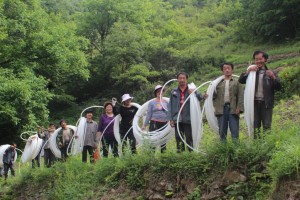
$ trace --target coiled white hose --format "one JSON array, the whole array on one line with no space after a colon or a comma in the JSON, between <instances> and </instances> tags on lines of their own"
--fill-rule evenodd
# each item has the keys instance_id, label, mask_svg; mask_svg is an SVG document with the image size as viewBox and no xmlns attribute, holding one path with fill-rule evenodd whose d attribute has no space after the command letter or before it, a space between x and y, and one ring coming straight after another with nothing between
<instances>
[{"instance_id":1,"label":"coiled white hose","mask_svg":"<svg viewBox=\"0 0 300 200\"><path fill-rule=\"evenodd\" d=\"M120 146L121 148L119 149L122 149L123 143L127 135L132 128L132 127L128 130L123 139L122 141L121 139L120 132L119 128L120 130L120 123L122 119L122 118L119 113L116 117L115 115L114 131L114 134L115 138ZM138 105L140 104L134 103L132 101L131 106L133 106L139 109L142 106ZM120 155L122 155L122 151L123 150L119 151Z\"/></svg>"},{"instance_id":2,"label":"coiled white hose","mask_svg":"<svg viewBox=\"0 0 300 200\"><path fill-rule=\"evenodd\" d=\"M177 81L177 79L172 79L168 81L163 85L163 86L160 92L160 102L162 106L164 109L164 110L168 111L168 109L164 107L164 104L162 102L162 94L164 90L164 88L167 87L165 86L171 82L176 81Z\"/></svg>"},{"instance_id":3,"label":"coiled white hose","mask_svg":"<svg viewBox=\"0 0 300 200\"><path fill-rule=\"evenodd\" d=\"M51 137L50 135L49 142L50 148L53 153L57 158L61 158L61 152L58 147L56 143L56 140L58 133L62 128L61 127L57 129L56 129L54 133L53 133ZM74 133L76 132L77 128L76 126L68 125L66 126L74 131ZM71 144L71 141L70 142Z\"/></svg>"},{"instance_id":4,"label":"coiled white hose","mask_svg":"<svg viewBox=\"0 0 300 200\"><path fill-rule=\"evenodd\" d=\"M253 133L254 129L254 97L255 93L256 75L256 71L250 71L247 78L246 83L244 94L244 114L245 120L248 130L248 136L249 136ZM253 66L254 65L252 65L248 67L248 69Z\"/></svg>"},{"instance_id":5,"label":"coiled white hose","mask_svg":"<svg viewBox=\"0 0 300 200\"><path fill-rule=\"evenodd\" d=\"M86 119L83 115L85 111L91 108L103 108L103 106L99 106L95 105L93 106L88 107L84 109L83 109L78 120L76 124L77 129L73 136L72 137L71 141L69 144L68 148L69 149L71 144L73 144L72 153L74 156L82 152L84 144L86 133ZM67 149L67 151L68 153L69 151ZM74 137L77 136L77 138Z\"/></svg>"},{"instance_id":6,"label":"coiled white hose","mask_svg":"<svg viewBox=\"0 0 300 200\"><path fill-rule=\"evenodd\" d=\"M191 124L193 128L193 124L192 123L198 123L193 120L202 119L202 112L198 112L196 108L197 105L198 107L199 102L197 99L195 104L195 101L193 101L193 105L191 101L190 104L190 108L191 118L193 115L194 119L191 119L191 123ZM177 121L176 123L178 132L180 130L179 127L179 117L181 113L184 106L189 99L193 96L195 96L195 92L202 87L207 84L211 82L209 81L202 84L193 90L193 92L189 94L189 95L184 102L181 107L178 113ZM191 131L195 131L193 135L193 144L195 139L196 141L200 139L199 143L200 143L202 135L202 125L203 123L201 121L201 126L197 127L200 129ZM178 134L184 144L191 149L192 149L196 152L200 152L195 148L186 143L186 142L183 138L180 133ZM196 146L199 147L198 143ZM198 139L198 134L200 135ZM191 113L194 112L196 113ZM197 116L199 117L196 117Z\"/></svg>"},{"instance_id":7,"label":"coiled white hose","mask_svg":"<svg viewBox=\"0 0 300 200\"><path fill-rule=\"evenodd\" d=\"M3 156L5 152L11 145L7 144L3 145L1 145L0 148L0 167L4 166L3 165ZM15 149L15 153L14 162L16 162L17 158L17 152Z\"/></svg>"},{"instance_id":8,"label":"coiled white hose","mask_svg":"<svg viewBox=\"0 0 300 200\"><path fill-rule=\"evenodd\" d=\"M210 127L215 133L219 134L219 129L217 117L215 115L215 110L213 104L213 96L217 86L225 77L224 74L213 81L211 81L209 86L207 90L207 94L208 96L206 100L205 101L204 105L206 118ZM237 75L233 75L231 76L238 77Z\"/></svg>"},{"instance_id":9,"label":"coiled white hose","mask_svg":"<svg viewBox=\"0 0 300 200\"><path fill-rule=\"evenodd\" d=\"M142 105L139 109L134 117L133 122L133 132L136 139L140 144L151 144L151 146L153 146L157 147L163 145L165 145L171 138L174 134L174 132L171 127L169 123L164 127L159 130L153 131L152 132L144 131L140 128L139 123L140 118L144 118L145 114L146 115L147 110L149 102L153 100L153 98ZM165 101L169 102L169 98L163 97ZM143 119L143 123L144 121L144 119Z\"/></svg>"},{"instance_id":10,"label":"coiled white hose","mask_svg":"<svg viewBox=\"0 0 300 200\"><path fill-rule=\"evenodd\" d=\"M21 156L22 163L25 163L32 160L33 159L38 155L41 149L43 144L43 140L38 137L38 134L36 134L31 136L27 139L27 140L24 151L23 150L22 158Z\"/></svg>"}]
</instances>

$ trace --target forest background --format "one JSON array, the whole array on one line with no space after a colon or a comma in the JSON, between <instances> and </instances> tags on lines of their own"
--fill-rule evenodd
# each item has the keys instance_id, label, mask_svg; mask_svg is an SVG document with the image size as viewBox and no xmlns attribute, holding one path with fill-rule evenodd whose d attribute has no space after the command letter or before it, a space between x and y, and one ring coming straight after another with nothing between
<instances>
[{"instance_id":1,"label":"forest background","mask_svg":"<svg viewBox=\"0 0 300 200\"><path fill-rule=\"evenodd\" d=\"M300 84L297 80L299 76L300 3L296 0L285 1L279 0L170 0L0 0L0 144L15 142L20 143L19 135L24 131L35 130L37 125L47 126L49 122L58 123L61 118L66 118L70 124L75 124L82 109L91 105L100 105L116 96L119 101L122 94L129 93L135 97L134 101L141 104L153 97L153 89L156 84L162 84L171 79L180 71L185 71L190 74L190 80L198 85L207 80L212 80L221 74L219 64L225 61L234 62L237 74L244 70L252 60L252 51L259 49L267 51L275 61L283 57L290 57L286 62L270 62L271 68L281 70L280 74L285 90L277 95L277 100L288 98L294 94L299 95Z\"/></svg>"}]
</instances>

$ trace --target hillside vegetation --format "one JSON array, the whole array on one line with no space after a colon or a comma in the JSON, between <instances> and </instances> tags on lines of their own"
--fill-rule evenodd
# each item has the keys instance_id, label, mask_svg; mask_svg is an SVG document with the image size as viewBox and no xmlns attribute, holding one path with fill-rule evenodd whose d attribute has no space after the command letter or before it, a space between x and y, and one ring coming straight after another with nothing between
<instances>
[{"instance_id":1,"label":"hillside vegetation","mask_svg":"<svg viewBox=\"0 0 300 200\"><path fill-rule=\"evenodd\" d=\"M185 71L190 74L189 80L197 85L220 76L219 64L225 61L233 62L235 66L235 74L240 75L252 61L253 50L263 50L269 53L268 67L278 72L284 89L276 94L276 105L273 116L272 133L259 140L246 137L246 128L241 118L240 144L227 143L221 144L217 135L205 125L200 153L176 153L174 140L168 144L168 151L164 154L150 152L146 149L139 147L137 156L126 155L120 158L102 158L95 164L82 164L80 156L71 158L65 163L56 162L53 167L32 169L28 163L16 166L17 177L9 177L8 181L0 180L0 199L200 199L300 199L299 179L300 143L300 39L300 3L296 0L286 1L234 0L61 0L1 0L0 6L0 145L16 141L21 150L25 145L18 137L24 131L35 130L37 125L47 126L48 121L58 123L59 119L64 118L71 124L75 124L83 108L93 105L100 105L114 97L120 98L123 93L129 93L135 97L134 101L141 104L152 98L154 86L174 78L178 71Z\"/></svg>"},{"instance_id":2,"label":"hillside vegetation","mask_svg":"<svg viewBox=\"0 0 300 200\"><path fill-rule=\"evenodd\" d=\"M272 133L259 140L253 140L242 134L240 142L237 146L230 142L226 144L220 143L217 136L206 128L201 147L201 153L176 153L173 144L169 144L167 153L163 154L150 152L139 147L137 156L128 155L120 158L102 158L95 164L82 164L80 157L71 157L66 164L58 162L50 168L31 169L31 165L22 165L19 174L14 178L10 178L6 184L1 180L1 190L0 195L1 199L137 199L260 199L300 199L299 179L300 141L300 100L299 96L295 96L289 100L281 102L275 107ZM245 129L241 132L246 133Z\"/></svg>"},{"instance_id":3,"label":"hillside vegetation","mask_svg":"<svg viewBox=\"0 0 300 200\"><path fill-rule=\"evenodd\" d=\"M56 123L62 118L66 118L70 124L75 124L82 109L93 104L100 105L113 97L120 99L121 94L129 93L135 97L135 101L141 104L152 97L153 87L175 77L180 70L190 73L190 81L200 84L219 75L219 64L228 60L238 66L237 74L244 70L252 59L252 51L259 49L267 51L271 56L270 64L272 68L291 66L298 68L287 70L283 78L284 85L299 76L299 46L300 9L298 1L222 0L91 0L1 0L0 5L0 84L0 136L2 144L16 142L22 147L19 135L24 131L35 130L36 125L42 125L46 127L49 121ZM293 82L288 92L299 94L299 84Z\"/></svg>"}]
</instances>

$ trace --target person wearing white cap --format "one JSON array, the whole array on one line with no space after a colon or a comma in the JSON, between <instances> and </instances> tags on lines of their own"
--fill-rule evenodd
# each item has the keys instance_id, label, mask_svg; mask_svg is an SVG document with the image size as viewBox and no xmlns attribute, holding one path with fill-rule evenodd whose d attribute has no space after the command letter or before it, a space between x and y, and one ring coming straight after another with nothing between
<instances>
[{"instance_id":1,"label":"person wearing white cap","mask_svg":"<svg viewBox=\"0 0 300 200\"><path fill-rule=\"evenodd\" d=\"M167 100L166 102L163 98L161 103L160 98L160 96L162 88L162 86L161 85L157 85L154 90L154 94L156 98L150 101L148 105L147 115L143 125L142 128L144 131L150 122L149 131L151 132L160 129L165 126L168 122L167 117L167 111L163 108L166 108L168 105ZM166 146L162 146L161 149L162 154L166 149ZM163 94L164 90L162 93L162 97L163 95Z\"/></svg>"},{"instance_id":2,"label":"person wearing white cap","mask_svg":"<svg viewBox=\"0 0 300 200\"><path fill-rule=\"evenodd\" d=\"M116 115L120 114L120 115L122 118L120 125L120 135L122 140L126 140L129 139L129 140L131 151L134 155L136 152L136 140L134 136L133 131L131 128L132 127L132 123L134 116L136 113L138 109L137 107L131 105L131 102L133 98L128 94L124 94L122 97L122 106L118 107L117 108L114 104L113 111L114 115ZM123 147L122 151L124 152L124 147L126 144L126 142L125 141Z\"/></svg>"},{"instance_id":3,"label":"person wearing white cap","mask_svg":"<svg viewBox=\"0 0 300 200\"><path fill-rule=\"evenodd\" d=\"M193 92L193 90L189 88L187 82L188 78L188 74L184 72L181 72L177 74L178 87L173 89L171 92L170 99L168 106L168 120L170 120L170 125L175 128L175 136L177 147L177 152L181 152L185 150L185 146L179 134L181 134L182 138L185 138L186 143L190 146L193 147L192 129L191 123L190 106L190 100L189 100L185 103L181 113L179 116L179 111L180 109L183 105L184 101L188 98L189 94ZM199 101L205 98L205 96L202 96L200 93L196 92L196 95ZM179 118L179 130L177 129L177 125L176 125L178 116ZM191 147L187 150L192 151Z\"/></svg>"}]
</instances>

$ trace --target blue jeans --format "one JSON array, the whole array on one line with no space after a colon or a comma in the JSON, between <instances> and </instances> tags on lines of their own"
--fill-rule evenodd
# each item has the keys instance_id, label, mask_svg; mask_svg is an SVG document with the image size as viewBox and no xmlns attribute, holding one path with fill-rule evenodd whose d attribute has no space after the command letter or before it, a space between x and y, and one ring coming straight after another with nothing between
<instances>
[{"instance_id":1,"label":"blue jeans","mask_svg":"<svg viewBox=\"0 0 300 200\"><path fill-rule=\"evenodd\" d=\"M228 126L229 125L230 130L232 139L236 141L238 140L239 136L239 116L234 114L230 114L230 104L225 104L224 106L223 115L217 116L219 129L219 133L221 141L226 141Z\"/></svg>"}]
</instances>

